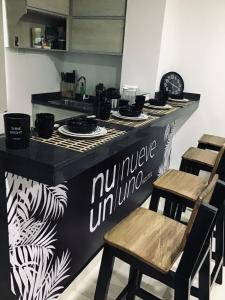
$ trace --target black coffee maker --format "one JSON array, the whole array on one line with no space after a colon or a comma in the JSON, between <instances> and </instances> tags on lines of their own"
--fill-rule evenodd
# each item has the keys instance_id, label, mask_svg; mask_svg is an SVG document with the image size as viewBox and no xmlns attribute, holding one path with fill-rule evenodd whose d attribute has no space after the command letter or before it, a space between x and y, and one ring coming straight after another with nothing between
<instances>
[{"instance_id":1,"label":"black coffee maker","mask_svg":"<svg viewBox=\"0 0 225 300\"><path fill-rule=\"evenodd\" d=\"M99 83L96 87L96 93L95 110L95 114L97 118L104 120L108 120L110 118L111 108L112 110L111 100L107 98L106 93L107 95L106 90L103 83Z\"/></svg>"}]
</instances>

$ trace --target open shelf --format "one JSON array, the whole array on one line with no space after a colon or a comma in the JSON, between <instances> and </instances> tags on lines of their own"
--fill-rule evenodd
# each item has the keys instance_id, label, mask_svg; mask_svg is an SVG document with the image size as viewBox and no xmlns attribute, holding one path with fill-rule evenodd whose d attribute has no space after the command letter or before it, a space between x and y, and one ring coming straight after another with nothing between
<instances>
[{"instance_id":1,"label":"open shelf","mask_svg":"<svg viewBox=\"0 0 225 300\"><path fill-rule=\"evenodd\" d=\"M68 48L68 17L57 13L44 11L44 10L29 7L25 7L25 9L20 11L20 15L17 19L11 20L9 30L9 35L10 47L21 49L31 49L41 51L66 51ZM50 31L54 32L55 40L52 44L51 49L33 47L32 38L32 28L41 28L41 36L46 39L46 28L50 28ZM57 44L57 39L58 35L59 27L63 28L65 44L64 49L60 49L60 48ZM19 13L16 14L19 16Z\"/></svg>"},{"instance_id":2,"label":"open shelf","mask_svg":"<svg viewBox=\"0 0 225 300\"><path fill-rule=\"evenodd\" d=\"M37 52L35 51L42 52L53 52L60 53L64 53L68 52L67 50L53 49L38 48L30 47L13 47L19 51L21 50L22 51L24 50L29 51L33 51Z\"/></svg>"}]
</instances>

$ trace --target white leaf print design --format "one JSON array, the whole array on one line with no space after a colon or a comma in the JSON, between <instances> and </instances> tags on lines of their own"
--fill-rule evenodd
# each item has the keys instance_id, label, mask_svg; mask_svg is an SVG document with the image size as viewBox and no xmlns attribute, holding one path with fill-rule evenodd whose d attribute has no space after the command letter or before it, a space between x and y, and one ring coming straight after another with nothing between
<instances>
[{"instance_id":1,"label":"white leaf print design","mask_svg":"<svg viewBox=\"0 0 225 300\"><path fill-rule=\"evenodd\" d=\"M70 254L68 250L63 253L61 257L55 257L55 248L54 244L57 234L57 225L56 221L63 217L67 203L67 194L68 190L65 185L59 185L55 187L51 187L10 173L6 173L7 201L10 253L11 273L11 285L12 291L18 298L18 300L56 300L60 294L60 291L64 288L61 285L63 280L68 277L70 258Z\"/></svg>"},{"instance_id":2,"label":"white leaf print design","mask_svg":"<svg viewBox=\"0 0 225 300\"><path fill-rule=\"evenodd\" d=\"M158 177L159 177L165 173L168 169L170 164L170 158L172 146L172 141L173 139L176 126L176 122L173 123L168 125L167 126L164 137L164 142L165 146L164 151L164 156L163 161L159 168L158 173Z\"/></svg>"}]
</instances>

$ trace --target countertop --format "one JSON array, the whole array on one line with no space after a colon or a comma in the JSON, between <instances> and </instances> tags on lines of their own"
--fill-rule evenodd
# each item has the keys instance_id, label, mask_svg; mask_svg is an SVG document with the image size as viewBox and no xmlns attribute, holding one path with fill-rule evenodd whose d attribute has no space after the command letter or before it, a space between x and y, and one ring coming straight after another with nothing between
<instances>
[{"instance_id":1,"label":"countertop","mask_svg":"<svg viewBox=\"0 0 225 300\"><path fill-rule=\"evenodd\" d=\"M110 128L117 128L125 131L125 134L83 153L32 140L30 142L30 146L26 149L15 150L7 149L5 145L5 140L4 136L0 136L0 156L1 162L4 166L5 170L37 181L51 185L56 185L70 179L119 152L126 147L128 147L137 142L148 134L152 127L159 126L159 127L164 126L175 121L180 124L185 122L197 108L199 104L200 95L196 94L189 94L189 99L193 100L186 106L159 118L148 124L135 128L129 126L119 125L115 125L102 121L103 125Z\"/></svg>"},{"instance_id":2,"label":"countertop","mask_svg":"<svg viewBox=\"0 0 225 300\"><path fill-rule=\"evenodd\" d=\"M93 102L82 101L80 100L78 101L74 99L64 98L60 92L56 92L56 93L33 94L31 100L32 104L36 104L46 106L67 110L85 113L90 113L92 114L94 109ZM60 101L64 101L62 100L73 103L73 105L60 103ZM80 98L80 95L76 96ZM93 98L93 95L89 97Z\"/></svg>"}]
</instances>

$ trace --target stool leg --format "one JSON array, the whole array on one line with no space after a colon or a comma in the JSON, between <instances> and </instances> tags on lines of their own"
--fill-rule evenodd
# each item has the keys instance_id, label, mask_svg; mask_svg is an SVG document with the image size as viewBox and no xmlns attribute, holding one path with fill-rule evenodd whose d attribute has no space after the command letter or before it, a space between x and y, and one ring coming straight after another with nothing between
<instances>
[{"instance_id":1,"label":"stool leg","mask_svg":"<svg viewBox=\"0 0 225 300\"><path fill-rule=\"evenodd\" d=\"M223 227L224 225L223 234L223 244L224 242L223 251L223 266L225 266L225 206L224 204L223 213Z\"/></svg>"},{"instance_id":2,"label":"stool leg","mask_svg":"<svg viewBox=\"0 0 225 300\"><path fill-rule=\"evenodd\" d=\"M177 221L181 221L181 218L184 207L182 204L178 204L177 207L176 215L175 218Z\"/></svg>"},{"instance_id":3,"label":"stool leg","mask_svg":"<svg viewBox=\"0 0 225 300\"><path fill-rule=\"evenodd\" d=\"M180 169L178 170L185 172L193 174L192 171L193 173L193 166L192 162L189 161L184 158L183 157L181 162Z\"/></svg>"},{"instance_id":4,"label":"stool leg","mask_svg":"<svg viewBox=\"0 0 225 300\"><path fill-rule=\"evenodd\" d=\"M179 170L181 171L185 171L186 169L186 160L183 158L182 158Z\"/></svg>"},{"instance_id":5,"label":"stool leg","mask_svg":"<svg viewBox=\"0 0 225 300\"><path fill-rule=\"evenodd\" d=\"M199 143L198 144L198 148L203 149L207 149L207 146L205 144Z\"/></svg>"},{"instance_id":6,"label":"stool leg","mask_svg":"<svg viewBox=\"0 0 225 300\"><path fill-rule=\"evenodd\" d=\"M97 283L97 285L95 293L94 300L106 300L107 298L109 286L112 274L115 258L112 253L112 248L111 250L109 246L105 246L103 253L102 260L101 264L98 278Z\"/></svg>"},{"instance_id":7,"label":"stool leg","mask_svg":"<svg viewBox=\"0 0 225 300\"><path fill-rule=\"evenodd\" d=\"M199 272L199 300L209 300L210 298L210 287L211 283L210 266L210 260L211 254L210 256L211 251L209 250L204 262Z\"/></svg>"},{"instance_id":8,"label":"stool leg","mask_svg":"<svg viewBox=\"0 0 225 300\"><path fill-rule=\"evenodd\" d=\"M221 266L220 270L216 279L216 283L222 285L223 283L223 266Z\"/></svg>"},{"instance_id":9,"label":"stool leg","mask_svg":"<svg viewBox=\"0 0 225 300\"><path fill-rule=\"evenodd\" d=\"M215 266L219 266L221 263L221 259L223 262L224 250L224 226L223 221L224 217L223 214L219 214L217 218L215 236ZM223 278L223 267L221 267L217 276L216 281L217 284L222 284Z\"/></svg>"},{"instance_id":10,"label":"stool leg","mask_svg":"<svg viewBox=\"0 0 225 300\"><path fill-rule=\"evenodd\" d=\"M172 203L171 201L171 205L170 218L175 219L176 215L176 212L179 204L173 201Z\"/></svg>"},{"instance_id":11,"label":"stool leg","mask_svg":"<svg viewBox=\"0 0 225 300\"><path fill-rule=\"evenodd\" d=\"M190 295L191 285L189 280L181 280L178 282L176 282L174 292L175 292L174 296L174 300L190 300Z\"/></svg>"},{"instance_id":12,"label":"stool leg","mask_svg":"<svg viewBox=\"0 0 225 300\"><path fill-rule=\"evenodd\" d=\"M160 195L158 190L157 189L153 189L153 191L151 197L149 208L149 209L157 212L160 199Z\"/></svg>"},{"instance_id":13,"label":"stool leg","mask_svg":"<svg viewBox=\"0 0 225 300\"><path fill-rule=\"evenodd\" d=\"M165 199L165 204L163 214L164 215L168 217L172 216L171 215L172 205L173 204L169 199Z\"/></svg>"},{"instance_id":14,"label":"stool leg","mask_svg":"<svg viewBox=\"0 0 225 300\"><path fill-rule=\"evenodd\" d=\"M165 200L165 204L163 214L168 217L174 219L176 214L177 206L177 202L173 201L172 202L173 197L167 196L167 198Z\"/></svg>"},{"instance_id":15,"label":"stool leg","mask_svg":"<svg viewBox=\"0 0 225 300\"><path fill-rule=\"evenodd\" d=\"M200 170L198 168L194 167L193 166L191 174L192 173L194 175L199 176Z\"/></svg>"},{"instance_id":16,"label":"stool leg","mask_svg":"<svg viewBox=\"0 0 225 300\"><path fill-rule=\"evenodd\" d=\"M140 286L142 278L142 274L136 269L132 267L131 266L130 271L128 285L129 285L128 292L126 298L126 300L135 300L135 292Z\"/></svg>"}]
</instances>

